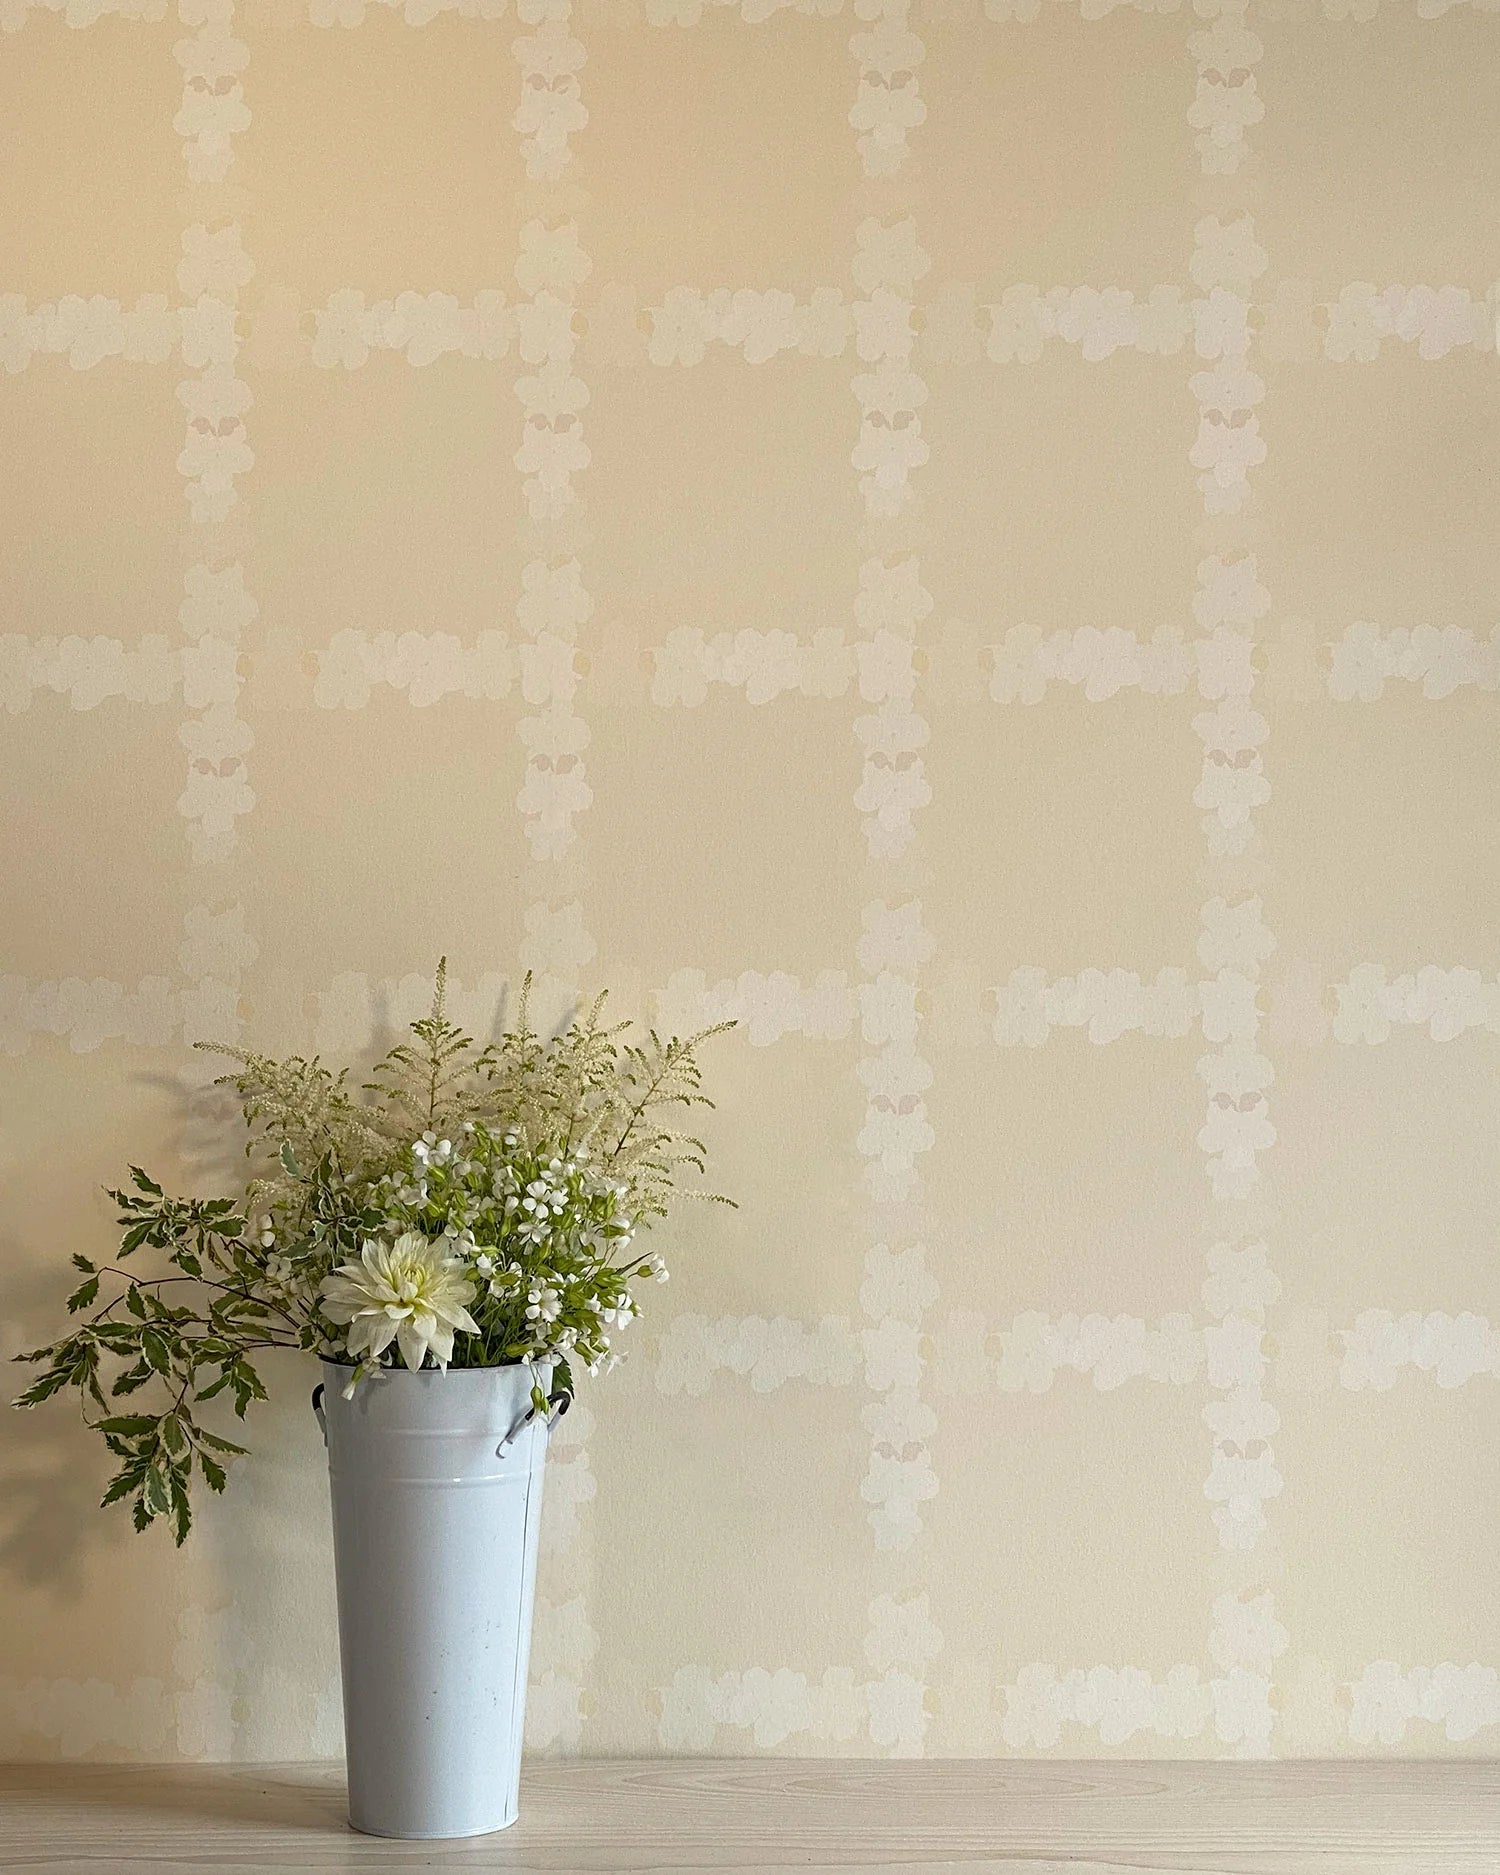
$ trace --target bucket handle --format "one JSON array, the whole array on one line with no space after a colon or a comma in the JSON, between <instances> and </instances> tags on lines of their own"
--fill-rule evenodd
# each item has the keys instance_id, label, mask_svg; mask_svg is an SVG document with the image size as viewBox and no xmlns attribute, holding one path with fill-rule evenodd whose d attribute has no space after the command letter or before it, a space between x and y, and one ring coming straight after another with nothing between
<instances>
[{"instance_id":1,"label":"bucket handle","mask_svg":"<svg viewBox=\"0 0 1500 1875\"><path fill-rule=\"evenodd\" d=\"M321 1382L314 1387L311 1398L312 1410L317 1420L326 1448L327 1442L327 1423L323 1403L325 1388Z\"/></svg>"},{"instance_id":2,"label":"bucket handle","mask_svg":"<svg viewBox=\"0 0 1500 1875\"><path fill-rule=\"evenodd\" d=\"M548 1398L548 1409L543 1424L549 1431L571 1406L573 1395L571 1388L563 1388ZM538 1408L534 1405L528 1405L496 1448L496 1457L502 1456L525 1427L538 1417Z\"/></svg>"}]
</instances>

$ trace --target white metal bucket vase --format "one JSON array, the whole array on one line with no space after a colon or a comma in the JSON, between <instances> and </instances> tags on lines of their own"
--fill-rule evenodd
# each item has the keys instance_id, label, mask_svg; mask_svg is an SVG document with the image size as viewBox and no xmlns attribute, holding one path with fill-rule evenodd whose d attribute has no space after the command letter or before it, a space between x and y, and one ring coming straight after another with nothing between
<instances>
[{"instance_id":1,"label":"white metal bucket vase","mask_svg":"<svg viewBox=\"0 0 1500 1875\"><path fill-rule=\"evenodd\" d=\"M323 1362L324 1384L312 1396L328 1449L339 1620L350 1823L363 1833L402 1838L462 1837L496 1831L516 1821L544 1466L550 1425L568 1403L565 1396L542 1416L531 1405L532 1371L523 1365L468 1369L383 1370L362 1380L349 1401L341 1397L350 1369Z\"/></svg>"}]
</instances>

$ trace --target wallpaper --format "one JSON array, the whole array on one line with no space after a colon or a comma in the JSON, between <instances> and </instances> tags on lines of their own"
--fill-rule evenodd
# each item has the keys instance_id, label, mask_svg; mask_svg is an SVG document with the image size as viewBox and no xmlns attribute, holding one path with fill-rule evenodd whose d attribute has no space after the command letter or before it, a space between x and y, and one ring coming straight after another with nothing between
<instances>
[{"instance_id":1,"label":"wallpaper","mask_svg":"<svg viewBox=\"0 0 1500 1875\"><path fill-rule=\"evenodd\" d=\"M1500 833L1496 324L1500 252L1500 20L1491 1L740 0L0 0L0 465L5 917L0 945L0 1354L40 1340L59 1311L68 1252L109 1246L108 1182L132 1159L206 1192L235 1169L200 1038L357 1057L420 1009L440 952L481 1031L526 969L549 1013L604 985L620 1011L670 1027L737 1018L710 1056L712 1180L740 1209L684 1208L657 1242L674 1267L621 1370L584 1393L551 1458L528 1736L546 1752L1160 1756L1493 1753L1500 1745L1497 837ZM106 1460L64 1409L0 1420L0 1755L296 1759L340 1749L326 1482L304 1366L288 1364L231 1484L183 1552L95 1508Z\"/></svg>"}]
</instances>

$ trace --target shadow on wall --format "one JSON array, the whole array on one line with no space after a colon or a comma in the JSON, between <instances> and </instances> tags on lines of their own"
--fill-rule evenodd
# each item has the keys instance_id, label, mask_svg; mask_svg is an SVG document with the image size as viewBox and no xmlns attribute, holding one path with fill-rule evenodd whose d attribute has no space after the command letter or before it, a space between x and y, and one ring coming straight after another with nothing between
<instances>
[{"instance_id":1,"label":"shadow on wall","mask_svg":"<svg viewBox=\"0 0 1500 1875\"><path fill-rule=\"evenodd\" d=\"M117 1541L117 1533L97 1506L112 1467L100 1440L80 1422L70 1394L34 1409L11 1412L8 1402L27 1384L33 1369L12 1363L4 1369L6 1413L0 1445L0 1585L52 1589L60 1599L78 1599L92 1575L91 1559ZM65 1263L54 1271L30 1270L24 1290L9 1292L8 1304L13 1319L32 1324L48 1324L60 1314L69 1274ZM12 1239L0 1243L0 1263L13 1271L24 1266Z\"/></svg>"},{"instance_id":2,"label":"shadow on wall","mask_svg":"<svg viewBox=\"0 0 1500 1875\"><path fill-rule=\"evenodd\" d=\"M311 1356L287 1352L268 1357L262 1369L271 1401L249 1410L251 1454L236 1461L226 1495L201 1506L199 1527L188 1541L202 1544L206 1560L202 1600L179 1615L177 1750L183 1758L248 1762L336 1757L342 1749L336 1613L325 1454L309 1401L317 1370Z\"/></svg>"},{"instance_id":3,"label":"shadow on wall","mask_svg":"<svg viewBox=\"0 0 1500 1875\"><path fill-rule=\"evenodd\" d=\"M150 1677L164 1686L160 1748L185 1759L240 1761L334 1757L342 1747L331 1543L323 1446L309 1404L316 1371L312 1357L289 1352L268 1357L262 1369L272 1399L252 1408L243 1428L230 1411L216 1419L217 1429L254 1447L231 1467L229 1489L222 1500L196 1486L194 1528L182 1550L174 1547L165 1523L137 1535L125 1506L98 1507L113 1462L66 1397L8 1417L0 1447L0 1594L45 1594L66 1609L76 1648L56 1671L87 1683L121 1646L129 1656L151 1658ZM103 1714L74 1732L39 1708L18 1715L23 1728L51 1739L65 1757L83 1750L109 1756L110 1728ZM44 1321L60 1299L40 1275L17 1301L29 1322ZM150 1606L139 1605L142 1561L152 1590ZM124 1576L123 1593L110 1594L110 1579Z\"/></svg>"},{"instance_id":4,"label":"shadow on wall","mask_svg":"<svg viewBox=\"0 0 1500 1875\"><path fill-rule=\"evenodd\" d=\"M0 1467L0 1581L54 1589L61 1596L79 1596L90 1580L89 1558L130 1532L127 1510L106 1517L97 1504L114 1465L99 1439L81 1423L71 1391L33 1410L10 1412L8 1402L26 1386L32 1371L24 1364L6 1363ZM244 1180L244 1158L235 1148L236 1105L231 1090L187 1084L182 1077L155 1074L134 1077L134 1083L163 1103L170 1120L168 1134L184 1187L232 1190ZM86 1243L57 1242L52 1260L40 1265L11 1238L0 1244L0 1267L24 1274L25 1287L7 1291L7 1355L57 1338L75 1323L64 1311L64 1297L78 1279L65 1259L78 1249L102 1265L113 1260L117 1242L111 1235ZM118 1167L121 1184L129 1177L127 1165ZM142 1273L156 1273L143 1258Z\"/></svg>"},{"instance_id":5,"label":"shadow on wall","mask_svg":"<svg viewBox=\"0 0 1500 1875\"><path fill-rule=\"evenodd\" d=\"M309 1403L316 1365L310 1356L290 1353L267 1356L261 1369L272 1397L240 1424L228 1408L211 1415L210 1424L254 1449L233 1464L225 1500L195 1486L195 1526L184 1548L176 1549L164 1523L137 1535L126 1506L98 1506L113 1463L100 1438L83 1424L71 1392L28 1411L0 1410L0 1593L48 1597L65 1611L74 1644L49 1672L47 1689L21 1675L14 1684L14 1724L31 1739L46 1738L60 1755L116 1755L135 1725L118 1738L107 1695L108 1661L118 1656L136 1670L125 1698L163 1755L228 1761L333 1756L340 1750L339 1684L324 1454ZM142 1083L169 1105L177 1182L183 1190L235 1192L248 1175L233 1091L150 1075ZM12 1242L0 1244L0 1259L22 1279L7 1295L9 1354L65 1331L64 1295L76 1279L64 1259L76 1247L105 1264L115 1247L104 1237L84 1245L58 1244L56 1257L39 1266ZM7 1364L6 1403L27 1383L27 1367ZM157 1268L146 1251L138 1264L144 1274Z\"/></svg>"}]
</instances>

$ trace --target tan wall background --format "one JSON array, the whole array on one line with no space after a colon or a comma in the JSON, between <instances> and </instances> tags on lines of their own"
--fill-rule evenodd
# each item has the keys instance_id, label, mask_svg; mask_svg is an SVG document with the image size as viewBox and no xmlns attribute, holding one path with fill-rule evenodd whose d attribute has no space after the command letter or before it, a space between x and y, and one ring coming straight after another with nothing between
<instances>
[{"instance_id":1,"label":"tan wall background","mask_svg":"<svg viewBox=\"0 0 1500 1875\"><path fill-rule=\"evenodd\" d=\"M0 481L7 910L1 958L4 1352L49 1331L71 1249L108 1247L107 1181L136 1158L189 1185L214 1177L199 1036L345 1054L419 1007L443 949L476 1024L524 967L554 1006L595 984L662 1024L741 1019L713 1059L715 1176L742 1209L684 1215L666 1234L676 1272L625 1366L567 1419L550 1478L530 1736L544 1750L1116 1755L1493 1752L1500 1741L1497 764L1496 278L1500 273L1500 18L1441 0L1126 8L1036 0L743 0L310 0L0 0ZM339 1748L325 1491L303 1369L289 1367L230 1491L183 1554L95 1510L103 1458L63 1410L2 1423L0 1751L37 1756L303 1757Z\"/></svg>"}]
</instances>

